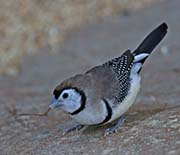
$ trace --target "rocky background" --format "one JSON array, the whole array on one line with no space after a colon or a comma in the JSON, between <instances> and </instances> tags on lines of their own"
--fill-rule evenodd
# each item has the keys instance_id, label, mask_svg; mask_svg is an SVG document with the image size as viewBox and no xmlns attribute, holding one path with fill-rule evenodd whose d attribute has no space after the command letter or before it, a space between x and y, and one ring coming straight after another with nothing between
<instances>
[{"instance_id":1,"label":"rocky background","mask_svg":"<svg viewBox=\"0 0 180 155\"><path fill-rule=\"evenodd\" d=\"M102 1L83 1L79 0L71 1L64 1L56 0L52 1L42 0L37 1L19 0L8 1L0 0L0 68L1 75L0 82L0 155L46 155L81 154L85 155L90 154L119 155L152 155L180 155L180 90L180 52L179 38L180 33L179 29L180 25L180 0L163 0L159 2L151 0L137 1L112 1L108 0ZM169 26L168 35L162 42L146 62L142 71L142 88L133 107L128 111L126 121L124 125L118 133L105 137L103 136L104 130L113 124L99 127L90 127L81 132L75 132L63 135L64 129L75 124L63 110L56 109L49 113L49 117L25 116L18 117L17 114L26 112L35 113L46 111L49 104L52 91L54 87L64 79L78 73L82 73L92 67L119 55L128 48L133 50L144 37L148 33L155 27L162 22L166 22Z\"/></svg>"}]
</instances>

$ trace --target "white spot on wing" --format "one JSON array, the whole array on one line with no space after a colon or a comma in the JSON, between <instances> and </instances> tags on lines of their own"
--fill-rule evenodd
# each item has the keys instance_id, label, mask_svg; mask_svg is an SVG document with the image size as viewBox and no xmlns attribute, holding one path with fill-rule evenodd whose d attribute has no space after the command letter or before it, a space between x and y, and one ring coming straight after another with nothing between
<instances>
[{"instance_id":1,"label":"white spot on wing","mask_svg":"<svg viewBox=\"0 0 180 155\"><path fill-rule=\"evenodd\" d=\"M139 54L135 56L135 62L137 62L147 57L149 54L145 53L141 53L143 54Z\"/></svg>"}]
</instances>

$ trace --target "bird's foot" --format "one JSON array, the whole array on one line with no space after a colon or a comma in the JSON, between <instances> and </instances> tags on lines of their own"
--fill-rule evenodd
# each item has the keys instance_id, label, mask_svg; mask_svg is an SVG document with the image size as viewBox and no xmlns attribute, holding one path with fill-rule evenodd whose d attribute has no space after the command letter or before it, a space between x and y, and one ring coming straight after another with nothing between
<instances>
[{"instance_id":1,"label":"bird's foot","mask_svg":"<svg viewBox=\"0 0 180 155\"><path fill-rule=\"evenodd\" d=\"M103 135L107 136L111 134L116 133L121 127L124 123L125 121L125 115L122 115L119 119L116 125L112 127L108 128L105 130L105 134Z\"/></svg>"},{"instance_id":2,"label":"bird's foot","mask_svg":"<svg viewBox=\"0 0 180 155\"><path fill-rule=\"evenodd\" d=\"M75 131L80 131L84 126L85 125L78 124L76 125L66 129L65 130L63 134L64 135L70 132Z\"/></svg>"}]
</instances>

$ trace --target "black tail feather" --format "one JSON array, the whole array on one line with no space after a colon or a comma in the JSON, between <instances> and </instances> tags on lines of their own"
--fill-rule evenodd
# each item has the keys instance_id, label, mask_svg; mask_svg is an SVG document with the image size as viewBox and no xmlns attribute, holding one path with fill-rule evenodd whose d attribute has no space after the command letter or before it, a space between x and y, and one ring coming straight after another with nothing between
<instances>
[{"instance_id":1,"label":"black tail feather","mask_svg":"<svg viewBox=\"0 0 180 155\"><path fill-rule=\"evenodd\" d=\"M141 54L142 53L146 53L150 54L153 50L160 42L163 39L167 32L168 27L166 23L163 23L160 25L149 34L137 48L133 53L135 55ZM144 59L143 63L145 61Z\"/></svg>"}]
</instances>

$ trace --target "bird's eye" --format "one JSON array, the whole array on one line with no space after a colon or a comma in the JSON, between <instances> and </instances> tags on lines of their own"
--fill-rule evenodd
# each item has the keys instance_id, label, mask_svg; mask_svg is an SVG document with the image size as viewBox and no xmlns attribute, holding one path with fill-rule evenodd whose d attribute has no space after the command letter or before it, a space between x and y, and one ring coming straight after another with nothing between
<instances>
[{"instance_id":1,"label":"bird's eye","mask_svg":"<svg viewBox=\"0 0 180 155\"><path fill-rule=\"evenodd\" d=\"M62 97L65 99L68 98L69 94L68 96L68 93L64 93Z\"/></svg>"}]
</instances>

